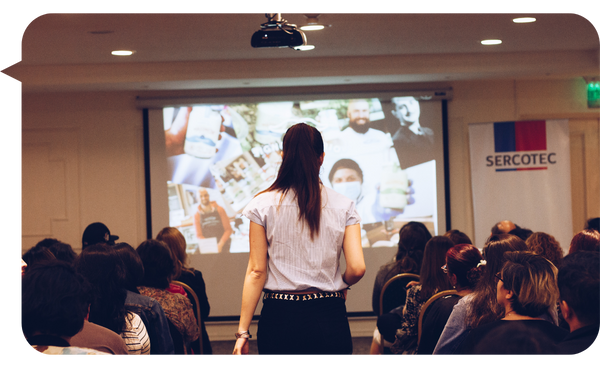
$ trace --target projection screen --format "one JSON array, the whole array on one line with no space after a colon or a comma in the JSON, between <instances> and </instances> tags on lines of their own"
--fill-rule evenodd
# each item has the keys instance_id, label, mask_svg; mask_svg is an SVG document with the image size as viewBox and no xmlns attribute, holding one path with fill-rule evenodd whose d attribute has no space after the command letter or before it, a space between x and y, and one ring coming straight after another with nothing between
<instances>
[{"instance_id":1,"label":"projection screen","mask_svg":"<svg viewBox=\"0 0 600 368\"><path fill-rule=\"evenodd\" d=\"M165 226L177 227L186 237L189 265L202 272L211 308L210 320L235 319L240 312L243 281L248 259L248 219L239 214L251 198L271 184L277 175L283 133L293 124L304 122L317 128L322 134L325 145L325 156L320 175L322 183L354 200L361 217L362 241L367 268L365 276L349 293L347 303L348 313L358 315L372 313L371 298L375 275L382 265L392 260L397 250L398 230L409 221L423 222L434 236L446 232L446 212L444 130L446 93L424 92L385 93L322 95L285 96L186 100L146 103L148 218L149 233L153 238ZM366 117L350 113L357 110L367 111Z\"/></svg>"}]
</instances>

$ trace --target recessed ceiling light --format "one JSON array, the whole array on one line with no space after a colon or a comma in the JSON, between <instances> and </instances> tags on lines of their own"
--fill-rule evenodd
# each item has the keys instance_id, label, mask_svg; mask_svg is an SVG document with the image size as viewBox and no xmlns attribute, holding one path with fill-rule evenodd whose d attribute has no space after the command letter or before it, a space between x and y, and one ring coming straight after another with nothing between
<instances>
[{"instance_id":1,"label":"recessed ceiling light","mask_svg":"<svg viewBox=\"0 0 600 368\"><path fill-rule=\"evenodd\" d=\"M301 51L306 51L314 49L316 47L313 45L303 45L299 46L293 48L296 50Z\"/></svg>"},{"instance_id":2,"label":"recessed ceiling light","mask_svg":"<svg viewBox=\"0 0 600 368\"><path fill-rule=\"evenodd\" d=\"M311 31L324 29L326 27L323 25L304 25L306 26L301 26L300 29L304 31Z\"/></svg>"},{"instance_id":3,"label":"recessed ceiling light","mask_svg":"<svg viewBox=\"0 0 600 368\"><path fill-rule=\"evenodd\" d=\"M127 50L115 50L111 52L112 55L119 56L129 56L133 54L134 52L135 51Z\"/></svg>"},{"instance_id":4,"label":"recessed ceiling light","mask_svg":"<svg viewBox=\"0 0 600 368\"><path fill-rule=\"evenodd\" d=\"M521 18L517 18L513 19L513 22L516 23L531 23L536 21L536 18L530 17L519 17Z\"/></svg>"},{"instance_id":5,"label":"recessed ceiling light","mask_svg":"<svg viewBox=\"0 0 600 368\"><path fill-rule=\"evenodd\" d=\"M498 39L489 39L485 40L482 40L481 43L483 45L498 45L502 43L502 41Z\"/></svg>"}]
</instances>

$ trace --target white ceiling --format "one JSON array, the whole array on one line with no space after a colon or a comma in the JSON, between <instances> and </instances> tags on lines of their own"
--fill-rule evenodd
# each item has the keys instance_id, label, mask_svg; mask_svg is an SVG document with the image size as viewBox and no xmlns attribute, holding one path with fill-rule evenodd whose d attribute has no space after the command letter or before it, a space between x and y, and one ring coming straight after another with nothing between
<instances>
[{"instance_id":1,"label":"white ceiling","mask_svg":"<svg viewBox=\"0 0 600 368\"><path fill-rule=\"evenodd\" d=\"M529 24L515 24L511 20L519 14L321 14L319 21L332 26L320 31L306 32L307 42L315 46L315 50L302 52L289 49L255 49L250 46L250 37L266 20L265 14L48 14L35 19L24 33L22 47L22 61L3 71L22 81L24 90L142 89L147 90L326 84L380 82L419 82L508 76L533 77L589 73L599 74L599 43L598 32L591 23L581 16L572 14L523 14L537 18L537 22ZM301 25L307 23L304 14L285 14L281 16L293 24ZM109 53L116 49L133 49L136 53L130 57L115 57ZM497 46L481 46L480 39L499 38L504 42Z\"/></svg>"}]
</instances>

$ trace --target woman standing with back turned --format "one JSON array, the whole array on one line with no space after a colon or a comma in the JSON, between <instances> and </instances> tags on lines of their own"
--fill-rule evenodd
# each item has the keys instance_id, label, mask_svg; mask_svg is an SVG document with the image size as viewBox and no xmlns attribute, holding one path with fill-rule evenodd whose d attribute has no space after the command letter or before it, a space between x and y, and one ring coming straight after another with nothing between
<instances>
[{"instance_id":1,"label":"woman standing with back turned","mask_svg":"<svg viewBox=\"0 0 600 368\"><path fill-rule=\"evenodd\" d=\"M275 181L268 189L258 194L242 212L250 221L250 248L249 261L244 283L240 320L233 354L248 354L249 327L261 294L264 290L262 314L258 324L258 350L260 354L352 354L352 344L345 303L347 288L361 279L366 270L361 245L360 220L353 201L324 186L319 180L319 171L324 159L323 140L318 130L305 124L301 123L290 127L283 137L282 163ZM340 270L340 257L342 250L346 261L345 273Z\"/></svg>"}]
</instances>

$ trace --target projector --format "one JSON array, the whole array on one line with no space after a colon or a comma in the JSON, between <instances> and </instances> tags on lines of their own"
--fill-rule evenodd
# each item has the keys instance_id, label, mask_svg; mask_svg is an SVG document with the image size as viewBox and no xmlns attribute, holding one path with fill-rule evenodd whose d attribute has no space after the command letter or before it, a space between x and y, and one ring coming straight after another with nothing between
<instances>
[{"instance_id":1,"label":"projector","mask_svg":"<svg viewBox=\"0 0 600 368\"><path fill-rule=\"evenodd\" d=\"M274 47L279 48L288 47L293 48L307 44L306 43L306 37L304 33L296 28L296 25L288 24L286 20L281 19L279 14L266 14L268 22L262 24L260 29L253 34L251 40L251 46L255 48L272 48Z\"/></svg>"},{"instance_id":2,"label":"projector","mask_svg":"<svg viewBox=\"0 0 600 368\"><path fill-rule=\"evenodd\" d=\"M298 30L288 30L277 28L272 29L267 29L256 31L251 38L251 46L256 48L277 47L290 47L292 48L304 45L306 41L306 38L303 32Z\"/></svg>"}]
</instances>

